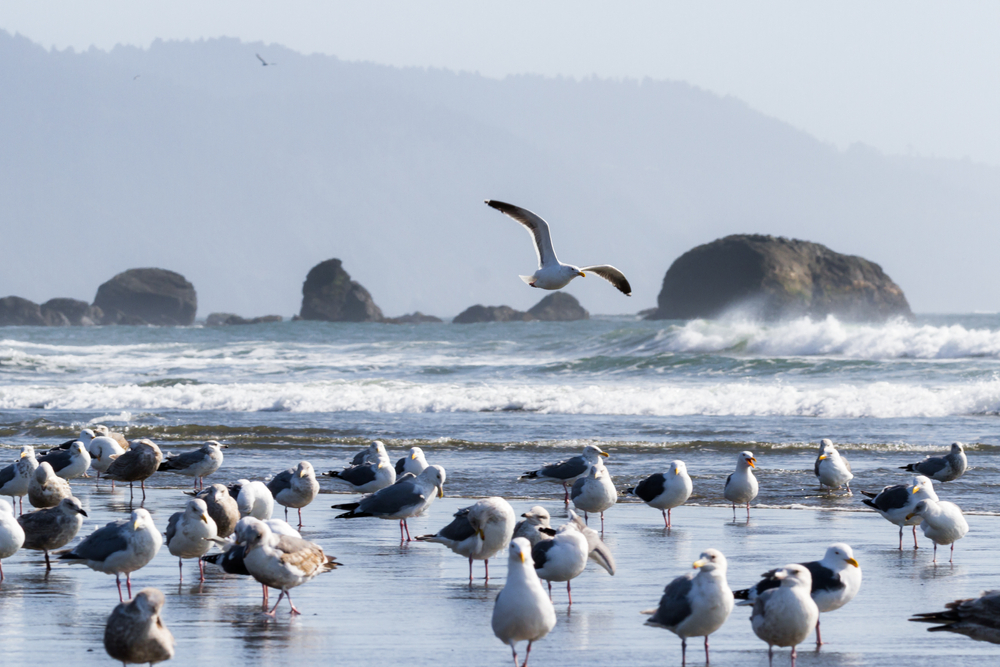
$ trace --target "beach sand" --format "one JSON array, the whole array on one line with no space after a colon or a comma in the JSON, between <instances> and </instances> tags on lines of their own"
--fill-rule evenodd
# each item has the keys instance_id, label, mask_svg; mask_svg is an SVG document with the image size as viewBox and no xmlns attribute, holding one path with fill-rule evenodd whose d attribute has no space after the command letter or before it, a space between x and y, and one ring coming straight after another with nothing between
<instances>
[{"instance_id":1,"label":"beach sand","mask_svg":"<svg viewBox=\"0 0 1000 667\"><path fill-rule=\"evenodd\" d=\"M981 664L1000 653L1000 647L945 633L928 634L926 625L907 622L911 613L939 610L945 602L1000 585L993 548L1000 516L969 516L971 531L956 547L955 564L949 566L947 549L940 549L938 565L931 564L931 543L920 534L921 549L914 551L907 531L902 552L897 551L897 529L874 513L783 509L754 509L748 526L744 512L718 507L683 507L673 511L674 529L665 531L659 512L635 503L621 504L606 512L606 541L617 558L618 574L612 577L592 563L573 583L574 606L567 608L565 585L552 586L558 619L555 630L532 649L531 665L680 665L680 639L665 630L645 626L640 610L655 607L666 583L686 571L704 548L719 548L729 559L729 583L734 589L749 586L763 571L792 562L819 559L832 541L851 544L865 574L860 594L847 607L823 616L825 646L817 654L812 635L800 648L800 665L951 665ZM293 591L293 600L304 615L290 619L285 601L274 621L260 614L261 587L249 578L227 575L209 565L207 582L199 586L195 561L185 562L185 583L178 585L177 561L164 547L151 564L133 575L133 592L152 585L168 596L163 618L177 639L176 663L283 665L301 664L506 666L512 662L509 649L493 636L490 625L494 597L504 585L506 553L491 562L489 586L482 584L483 564L475 563L476 583L467 584L467 561L439 545L419 543L399 546L397 522L372 519L334 520L333 502L347 502L347 496L324 494L304 510L303 537L316 541L345 565ZM4 562L6 578L0 589L0 641L5 665L111 664L101 642L106 618L118 601L114 578L79 566L57 564L46 578L41 552L22 551ZM766 645L752 634L748 608L737 607L724 627L711 637L712 665L767 665ZM73 486L89 514L82 535L127 512L128 492L80 479ZM411 535L436 532L470 499L447 497L436 501L427 516L410 521ZM150 489L145 505L162 531L170 514L182 509L187 499L179 489ZM538 503L562 517L561 488L558 498L513 501L517 514ZM689 664L704 664L700 639L689 645ZM777 651L775 665L788 665L788 648Z\"/></svg>"}]
</instances>

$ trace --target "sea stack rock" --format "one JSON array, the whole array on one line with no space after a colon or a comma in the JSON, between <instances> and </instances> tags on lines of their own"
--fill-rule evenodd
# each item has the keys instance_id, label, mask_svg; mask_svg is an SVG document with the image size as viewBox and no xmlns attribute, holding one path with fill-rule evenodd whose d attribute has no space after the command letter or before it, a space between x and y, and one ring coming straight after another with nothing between
<instances>
[{"instance_id":1,"label":"sea stack rock","mask_svg":"<svg viewBox=\"0 0 1000 667\"><path fill-rule=\"evenodd\" d=\"M101 309L104 315L102 324L114 324L189 325L193 323L197 308L197 298L194 286L178 273L158 268L139 268L126 271L117 275L99 287L93 305Z\"/></svg>"},{"instance_id":2,"label":"sea stack rock","mask_svg":"<svg viewBox=\"0 0 1000 667\"><path fill-rule=\"evenodd\" d=\"M536 305L527 311L533 318L544 321L571 321L589 319L589 312L581 306L577 299L568 293L556 292L545 297Z\"/></svg>"},{"instance_id":3,"label":"sea stack rock","mask_svg":"<svg viewBox=\"0 0 1000 667\"><path fill-rule=\"evenodd\" d=\"M103 313L101 309L91 305L84 301L68 298L53 298L40 306L41 313L50 325L92 326L100 323L103 318Z\"/></svg>"},{"instance_id":4,"label":"sea stack rock","mask_svg":"<svg viewBox=\"0 0 1000 667\"><path fill-rule=\"evenodd\" d=\"M444 320L435 316L422 314L419 310L413 313L407 314L398 317L390 318L386 318L383 322L390 324L415 324L440 323Z\"/></svg>"},{"instance_id":5,"label":"sea stack rock","mask_svg":"<svg viewBox=\"0 0 1000 667\"><path fill-rule=\"evenodd\" d=\"M518 311L508 306L491 306L473 305L454 318L453 323L471 323L494 322L527 321L533 320L534 317L524 312Z\"/></svg>"},{"instance_id":6,"label":"sea stack rock","mask_svg":"<svg viewBox=\"0 0 1000 667\"><path fill-rule=\"evenodd\" d=\"M666 273L658 300L658 308L647 319L676 319L715 318L734 308L745 309L748 314L767 320L806 316L821 318L831 314L844 321L883 321L897 316L911 317L912 313L902 290L882 270L880 266L864 258L837 253L822 245L805 241L762 235L731 235L692 249L677 259Z\"/></svg>"},{"instance_id":7,"label":"sea stack rock","mask_svg":"<svg viewBox=\"0 0 1000 667\"><path fill-rule=\"evenodd\" d=\"M232 313L217 313L210 313L205 322L206 326L217 326L246 325L266 323L278 323L283 321L283 317L279 315L273 315L261 316L248 319Z\"/></svg>"},{"instance_id":8,"label":"sea stack rock","mask_svg":"<svg viewBox=\"0 0 1000 667\"><path fill-rule=\"evenodd\" d=\"M303 286L303 297L300 315L300 319L336 322L378 322L383 320L382 311L374 302L369 292L360 284L352 280L339 259L329 259L313 267L308 274Z\"/></svg>"},{"instance_id":9,"label":"sea stack rock","mask_svg":"<svg viewBox=\"0 0 1000 667\"><path fill-rule=\"evenodd\" d=\"M0 300L0 326L44 326L48 324L40 309L39 305L27 299L15 296L8 296Z\"/></svg>"}]
</instances>

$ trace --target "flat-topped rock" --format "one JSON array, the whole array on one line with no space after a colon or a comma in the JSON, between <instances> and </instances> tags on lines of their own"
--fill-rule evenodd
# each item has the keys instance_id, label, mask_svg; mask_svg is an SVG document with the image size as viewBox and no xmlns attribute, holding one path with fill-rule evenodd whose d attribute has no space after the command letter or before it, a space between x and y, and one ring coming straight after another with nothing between
<instances>
[{"instance_id":1,"label":"flat-topped rock","mask_svg":"<svg viewBox=\"0 0 1000 667\"><path fill-rule=\"evenodd\" d=\"M527 321L533 320L534 317L524 312L516 310L508 306L492 306L474 305L465 310L453 319L453 323L471 323L494 322Z\"/></svg>"},{"instance_id":2,"label":"flat-topped rock","mask_svg":"<svg viewBox=\"0 0 1000 667\"><path fill-rule=\"evenodd\" d=\"M101 309L84 301L70 298L53 298L40 306L41 312L50 325L62 325L63 323L74 326L92 326L100 323L104 315Z\"/></svg>"},{"instance_id":3,"label":"flat-topped rock","mask_svg":"<svg viewBox=\"0 0 1000 667\"><path fill-rule=\"evenodd\" d=\"M206 326L248 325L253 324L283 322L283 317L279 315L275 315L261 316L247 319L233 313L211 313L206 319Z\"/></svg>"},{"instance_id":4,"label":"flat-topped rock","mask_svg":"<svg viewBox=\"0 0 1000 667\"><path fill-rule=\"evenodd\" d=\"M442 319L431 315L426 315L418 311L416 312L393 318L385 318L383 322L391 324L411 324L434 323L440 323L444 321Z\"/></svg>"},{"instance_id":5,"label":"flat-topped rock","mask_svg":"<svg viewBox=\"0 0 1000 667\"><path fill-rule=\"evenodd\" d=\"M583 308L575 297L567 293L557 291L545 297L537 304L527 311L533 318L544 321L571 321L589 319L589 312Z\"/></svg>"},{"instance_id":6,"label":"flat-topped rock","mask_svg":"<svg viewBox=\"0 0 1000 667\"><path fill-rule=\"evenodd\" d=\"M94 302L104 313L103 324L114 324L189 325L193 323L197 308L197 298L194 286L178 273L160 268L140 268L127 270L99 286Z\"/></svg>"},{"instance_id":7,"label":"flat-topped rock","mask_svg":"<svg viewBox=\"0 0 1000 667\"><path fill-rule=\"evenodd\" d=\"M676 319L715 318L735 309L766 320L805 316L824 317L831 315L846 321L883 321L897 316L911 317L912 313L903 292L876 263L861 257L841 254L817 243L762 235L732 235L697 247L685 253L674 262L666 273L658 300L658 309L647 319Z\"/></svg>"},{"instance_id":8,"label":"flat-topped rock","mask_svg":"<svg viewBox=\"0 0 1000 667\"><path fill-rule=\"evenodd\" d=\"M0 300L0 326L44 326L48 324L40 309L39 305L27 299L15 296L8 296Z\"/></svg>"},{"instance_id":9,"label":"flat-topped rock","mask_svg":"<svg viewBox=\"0 0 1000 667\"><path fill-rule=\"evenodd\" d=\"M313 267L308 274L303 286L303 297L300 315L300 319L336 322L376 322L384 320L382 312L374 302L369 292L356 281L352 281L349 275L342 267L341 259L329 259Z\"/></svg>"}]
</instances>

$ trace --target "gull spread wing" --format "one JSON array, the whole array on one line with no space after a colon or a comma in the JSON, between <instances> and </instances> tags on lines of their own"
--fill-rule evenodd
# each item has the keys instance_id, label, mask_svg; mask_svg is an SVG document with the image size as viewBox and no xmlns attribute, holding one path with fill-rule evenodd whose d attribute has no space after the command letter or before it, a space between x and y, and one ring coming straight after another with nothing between
<instances>
[{"instance_id":1,"label":"gull spread wing","mask_svg":"<svg viewBox=\"0 0 1000 667\"><path fill-rule=\"evenodd\" d=\"M534 241L540 268L552 264L558 263L552 244L548 225L545 220L528 210L506 203L495 200L486 200L485 203L491 207L505 214L518 222L528 229Z\"/></svg>"},{"instance_id":2,"label":"gull spread wing","mask_svg":"<svg viewBox=\"0 0 1000 667\"><path fill-rule=\"evenodd\" d=\"M608 281L612 284L620 291L626 295L631 297L631 286L623 273L616 268L610 265L596 265L579 269L583 272L592 272Z\"/></svg>"},{"instance_id":3,"label":"gull spread wing","mask_svg":"<svg viewBox=\"0 0 1000 667\"><path fill-rule=\"evenodd\" d=\"M266 67L267 63L259 54L255 54L258 59L259 59Z\"/></svg>"}]
</instances>

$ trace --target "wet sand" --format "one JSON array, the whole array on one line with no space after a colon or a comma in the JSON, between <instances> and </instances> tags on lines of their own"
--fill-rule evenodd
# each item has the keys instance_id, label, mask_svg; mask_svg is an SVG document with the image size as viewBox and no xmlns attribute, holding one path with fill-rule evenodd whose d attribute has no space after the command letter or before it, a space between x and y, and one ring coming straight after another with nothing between
<instances>
[{"instance_id":1,"label":"wet sand","mask_svg":"<svg viewBox=\"0 0 1000 667\"><path fill-rule=\"evenodd\" d=\"M865 575L860 595L846 607L823 617L824 647L816 654L809 638L800 648L800 665L950 665L977 665L1000 653L1000 647L942 633L928 634L926 625L907 622L909 613L939 610L945 602L1000 585L994 549L1000 516L969 516L971 533L957 544L955 565L947 564L948 550L939 550L939 564L932 566L930 543L919 533L922 547L914 553L908 532L902 553L897 550L897 529L873 513L755 508L748 526L745 515L720 507L686 507L674 511L674 529L664 530L659 512L631 502L606 512L606 541L615 553L619 571L613 578L593 564L573 583L574 605L567 609L565 585L552 587L559 621L553 632L532 649L532 665L680 665L680 640L667 631L643 626L640 610L655 606L666 582L687 570L703 548L718 547L729 559L729 583L734 589L751 585L762 571L791 562L818 559L832 541L851 543ZM150 585L166 593L165 621L178 640L174 664L224 664L295 665L300 664L511 665L510 651L491 634L490 621L494 597L503 586L507 555L492 561L489 586L482 583L483 564L476 562L476 584L467 584L467 561L438 544L399 544L397 523L374 519L334 520L333 502L346 502L346 496L324 494L304 512L303 536L319 543L346 566L293 590L294 601L304 615L290 619L284 601L275 621L260 614L260 586L250 579L225 574L209 565L207 581L199 586L195 561L185 561L185 583L178 585L177 561L163 548L151 564L133 575L133 592ZM22 551L3 562L6 579L0 588L0 641L4 664L112 664L101 645L105 619L118 601L114 578L79 566L56 565L46 578L41 552ZM748 608L737 607L725 626L711 638L712 665L767 665L766 645L751 633ZM80 479L73 487L90 515L81 532L85 534L128 511L128 492ZM453 511L471 501L447 496L434 502L429 515L410 521L411 534L433 533L448 522ZM180 489L149 489L145 505L161 529L186 500ZM539 503L561 517L562 502L514 500L518 514ZM703 664L700 642L694 640L689 651L689 664ZM775 665L788 665L787 648L777 653Z\"/></svg>"}]
</instances>

